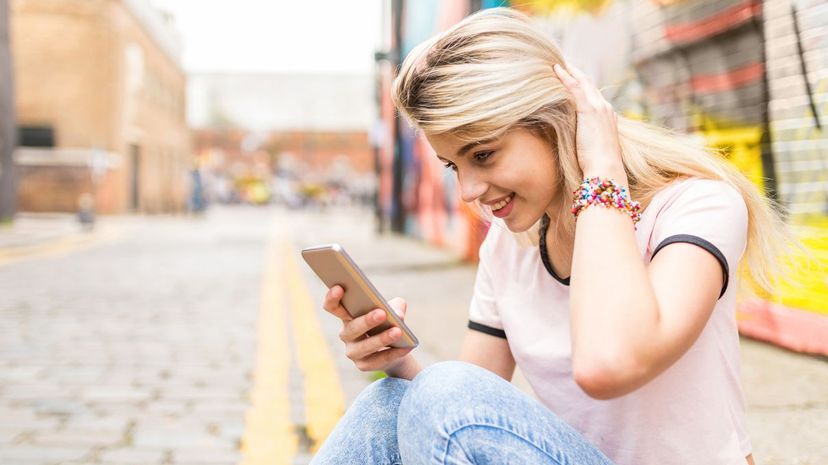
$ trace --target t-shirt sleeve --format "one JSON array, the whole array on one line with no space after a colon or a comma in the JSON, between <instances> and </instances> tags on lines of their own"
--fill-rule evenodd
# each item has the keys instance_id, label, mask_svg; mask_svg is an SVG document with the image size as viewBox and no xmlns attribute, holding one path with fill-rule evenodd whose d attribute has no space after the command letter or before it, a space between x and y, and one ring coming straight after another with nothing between
<instances>
[{"instance_id":1,"label":"t-shirt sleeve","mask_svg":"<svg viewBox=\"0 0 828 465\"><path fill-rule=\"evenodd\" d=\"M722 268L724 278L720 298L724 295L746 248L748 219L747 207L739 191L723 181L695 179L685 182L658 213L648 247L653 251L651 260L665 247L675 243L688 243L693 244L711 253L717 260Z\"/></svg>"},{"instance_id":2,"label":"t-shirt sleeve","mask_svg":"<svg viewBox=\"0 0 828 465\"><path fill-rule=\"evenodd\" d=\"M494 248L499 232L495 224L490 229L479 250L479 262L470 307L468 328L498 337L506 338L497 306L496 296L491 272L495 264L493 263L495 258Z\"/></svg>"}]
</instances>

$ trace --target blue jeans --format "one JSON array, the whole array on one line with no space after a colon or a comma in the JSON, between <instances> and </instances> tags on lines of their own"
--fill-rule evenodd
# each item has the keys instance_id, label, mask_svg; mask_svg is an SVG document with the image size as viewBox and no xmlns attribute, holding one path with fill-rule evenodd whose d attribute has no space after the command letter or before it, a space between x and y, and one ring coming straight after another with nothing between
<instances>
[{"instance_id":1,"label":"blue jeans","mask_svg":"<svg viewBox=\"0 0 828 465\"><path fill-rule=\"evenodd\" d=\"M548 464L611 465L610 461L580 434L545 407L494 373L474 365L461 362L442 362L424 369L411 381L394 378L385 378L370 385L361 393L331 433L310 464L320 465L359 464L388 465L453 464Z\"/></svg>"}]
</instances>

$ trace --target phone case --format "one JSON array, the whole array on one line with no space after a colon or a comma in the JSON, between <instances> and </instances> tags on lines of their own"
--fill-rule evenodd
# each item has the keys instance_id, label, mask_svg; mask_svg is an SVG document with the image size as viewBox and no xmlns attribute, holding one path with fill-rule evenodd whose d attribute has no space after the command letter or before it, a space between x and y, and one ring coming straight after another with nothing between
<instances>
[{"instance_id":1,"label":"phone case","mask_svg":"<svg viewBox=\"0 0 828 465\"><path fill-rule=\"evenodd\" d=\"M393 326L399 327L402 331L402 337L391 346L396 347L414 347L418 346L418 341L411 331L397 315L356 264L350 257L341 245L335 243L305 248L301 253L305 261L328 288L339 285L346 289L341 303L353 317L357 317L377 308L381 308L385 310L387 317L385 322L369 331L369 335L378 334Z\"/></svg>"}]
</instances>

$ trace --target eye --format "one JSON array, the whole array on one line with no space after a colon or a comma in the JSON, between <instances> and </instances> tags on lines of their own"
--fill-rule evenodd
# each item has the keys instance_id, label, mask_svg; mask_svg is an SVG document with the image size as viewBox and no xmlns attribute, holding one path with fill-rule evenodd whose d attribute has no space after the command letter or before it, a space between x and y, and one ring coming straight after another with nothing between
<instances>
[{"instance_id":1,"label":"eye","mask_svg":"<svg viewBox=\"0 0 828 465\"><path fill-rule=\"evenodd\" d=\"M451 162L448 162L444 163L444 165L445 167L450 169L453 171L457 172L457 168L455 164Z\"/></svg>"},{"instance_id":2,"label":"eye","mask_svg":"<svg viewBox=\"0 0 828 465\"><path fill-rule=\"evenodd\" d=\"M482 152L477 152L473 155L476 161L480 162L484 162L494 154L494 151L480 151Z\"/></svg>"}]
</instances>

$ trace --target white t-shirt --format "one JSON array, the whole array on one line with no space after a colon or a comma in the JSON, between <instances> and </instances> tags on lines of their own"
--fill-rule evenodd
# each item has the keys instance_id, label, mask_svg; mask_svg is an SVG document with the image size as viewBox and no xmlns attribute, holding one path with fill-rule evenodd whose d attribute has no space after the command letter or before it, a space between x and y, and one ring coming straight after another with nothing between
<instances>
[{"instance_id":1,"label":"white t-shirt","mask_svg":"<svg viewBox=\"0 0 828 465\"><path fill-rule=\"evenodd\" d=\"M691 178L673 182L657 193L643 214L635 234L642 260L648 264L659 247L675 242L690 242L707 250L719 260L728 279L712 314L698 339L680 359L660 375L636 391L610 400L596 400L585 394L573 380L571 357L568 281L552 275L542 263L538 247L522 246L500 221L493 223L480 249L480 261L470 311L470 328L507 339L515 360L541 402L582 434L618 465L666 465L670 464L743 465L751 449L744 422L744 404L740 381L739 343L735 315L735 273L746 246L747 232L747 208L739 192L725 182Z\"/></svg>"}]
</instances>

